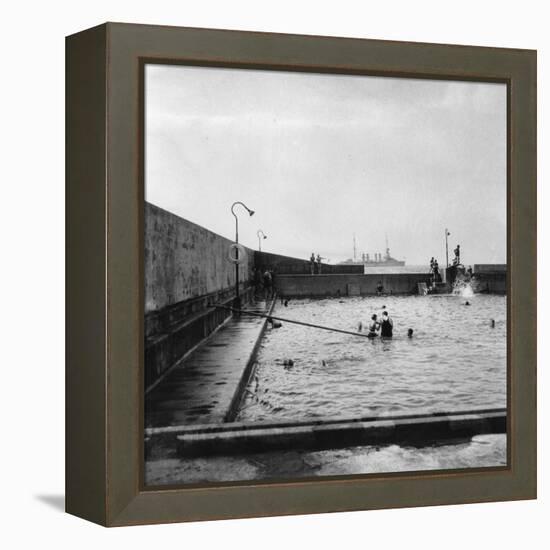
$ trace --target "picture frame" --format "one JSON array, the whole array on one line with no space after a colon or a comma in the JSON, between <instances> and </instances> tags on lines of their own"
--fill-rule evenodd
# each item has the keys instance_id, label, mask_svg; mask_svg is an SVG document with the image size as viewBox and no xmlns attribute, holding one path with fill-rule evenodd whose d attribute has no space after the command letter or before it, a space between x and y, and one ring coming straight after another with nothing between
<instances>
[{"instance_id":1,"label":"picture frame","mask_svg":"<svg viewBox=\"0 0 550 550\"><path fill-rule=\"evenodd\" d=\"M66 38L66 511L104 526L113 526L482 502L536 498L536 271L536 51L527 50L170 27L115 23L107 23ZM144 300L143 267L143 66L149 60L207 66L506 83L508 115L507 133L508 387L507 411L508 467L502 468L385 474L262 483L227 483L197 487L146 488L143 483L143 308Z\"/></svg>"}]
</instances>

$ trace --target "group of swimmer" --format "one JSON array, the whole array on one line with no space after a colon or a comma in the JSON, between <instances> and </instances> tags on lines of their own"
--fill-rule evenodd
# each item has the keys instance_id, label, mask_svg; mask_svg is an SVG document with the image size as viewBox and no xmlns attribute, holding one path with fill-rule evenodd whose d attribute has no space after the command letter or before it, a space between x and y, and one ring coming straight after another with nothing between
<instances>
[{"instance_id":1,"label":"group of swimmer","mask_svg":"<svg viewBox=\"0 0 550 550\"><path fill-rule=\"evenodd\" d=\"M362 332L367 331L367 337L372 338L379 336L383 338L393 338L393 333L394 323L385 306L383 306L381 315L373 314L371 317L371 321L365 326L363 322L359 322L357 332ZM407 337L412 338L414 332L412 328L409 328L407 332Z\"/></svg>"}]
</instances>

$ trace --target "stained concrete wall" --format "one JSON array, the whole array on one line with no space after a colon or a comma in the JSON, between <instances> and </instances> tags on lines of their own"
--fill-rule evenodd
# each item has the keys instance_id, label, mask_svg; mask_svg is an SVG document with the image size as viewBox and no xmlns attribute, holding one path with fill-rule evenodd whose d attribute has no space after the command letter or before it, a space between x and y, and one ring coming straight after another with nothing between
<instances>
[{"instance_id":1,"label":"stained concrete wall","mask_svg":"<svg viewBox=\"0 0 550 550\"><path fill-rule=\"evenodd\" d=\"M483 273L492 272L490 273L498 272L502 273L502 272L506 273L507 269L507 264L474 264L473 269L474 273L478 274L479 273Z\"/></svg>"},{"instance_id":2,"label":"stained concrete wall","mask_svg":"<svg viewBox=\"0 0 550 550\"><path fill-rule=\"evenodd\" d=\"M505 294L507 291L507 268L506 264L474 264L474 272L475 288L476 292L483 292L501 294Z\"/></svg>"},{"instance_id":3,"label":"stained concrete wall","mask_svg":"<svg viewBox=\"0 0 550 550\"><path fill-rule=\"evenodd\" d=\"M492 272L486 271L475 273L472 279L474 283L474 288L475 292L502 294L506 294L507 290L507 273L502 271L494 271Z\"/></svg>"},{"instance_id":4,"label":"stained concrete wall","mask_svg":"<svg viewBox=\"0 0 550 550\"><path fill-rule=\"evenodd\" d=\"M232 241L149 203L145 203L145 312L149 313L180 302L234 287L235 281L235 266L228 261L229 248ZM239 278L244 287L250 279L254 263L254 252L247 248L247 261L240 266Z\"/></svg>"},{"instance_id":5,"label":"stained concrete wall","mask_svg":"<svg viewBox=\"0 0 550 550\"><path fill-rule=\"evenodd\" d=\"M418 283L425 282L430 282L430 275L425 273L417 274L349 274L303 275L277 275L276 280L276 289L278 294L284 296L307 297L362 295L376 295L379 282L383 285L383 293L394 294L416 294L418 290Z\"/></svg>"},{"instance_id":6,"label":"stained concrete wall","mask_svg":"<svg viewBox=\"0 0 550 550\"><path fill-rule=\"evenodd\" d=\"M169 369L224 322L231 314L227 311L210 307L213 303L230 305L234 297L235 267L227 258L232 241L151 204L145 203L145 248L144 252L145 274L145 387L150 387ZM238 268L243 304L251 299L253 292L249 282L253 272L254 252L246 248L246 262Z\"/></svg>"}]
</instances>

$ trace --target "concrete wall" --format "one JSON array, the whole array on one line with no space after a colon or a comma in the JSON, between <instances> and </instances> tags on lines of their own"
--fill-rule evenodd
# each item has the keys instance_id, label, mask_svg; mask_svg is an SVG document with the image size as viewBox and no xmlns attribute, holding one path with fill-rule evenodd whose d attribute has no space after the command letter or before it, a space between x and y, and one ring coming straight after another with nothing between
<instances>
[{"instance_id":1,"label":"concrete wall","mask_svg":"<svg viewBox=\"0 0 550 550\"><path fill-rule=\"evenodd\" d=\"M479 273L475 273L473 279L475 282L474 288L476 292L482 292L500 294L505 294L507 291L507 272L481 272Z\"/></svg>"},{"instance_id":2,"label":"concrete wall","mask_svg":"<svg viewBox=\"0 0 550 550\"><path fill-rule=\"evenodd\" d=\"M309 259L304 259L291 257L269 253L256 251L255 254L255 263L258 268L274 270L276 274L311 274L311 265ZM321 263L321 273L357 273L361 274L365 271L363 265L329 264Z\"/></svg>"},{"instance_id":3,"label":"concrete wall","mask_svg":"<svg viewBox=\"0 0 550 550\"><path fill-rule=\"evenodd\" d=\"M226 311L209 307L215 303L230 305L234 297L235 267L227 258L232 241L151 204L145 203L145 248L144 252L145 274L145 371L146 387L150 387L172 366L223 323L231 315ZM250 283L254 264L254 252L246 248L247 260L239 269L241 293L244 304L252 298Z\"/></svg>"},{"instance_id":4,"label":"concrete wall","mask_svg":"<svg viewBox=\"0 0 550 550\"><path fill-rule=\"evenodd\" d=\"M182 301L202 296L233 287L235 283L235 266L228 261L229 247L232 241L149 203L145 203L145 312L148 313ZM251 278L254 262L254 252L247 248L247 262L240 267L240 280L244 285Z\"/></svg>"},{"instance_id":5,"label":"concrete wall","mask_svg":"<svg viewBox=\"0 0 550 550\"><path fill-rule=\"evenodd\" d=\"M505 294L507 291L507 264L475 264L473 267L473 272L475 283L474 287L476 292L483 292L501 294Z\"/></svg>"},{"instance_id":6,"label":"concrete wall","mask_svg":"<svg viewBox=\"0 0 550 550\"><path fill-rule=\"evenodd\" d=\"M502 272L506 273L507 269L507 264L474 264L473 269L474 273L498 272Z\"/></svg>"},{"instance_id":7,"label":"concrete wall","mask_svg":"<svg viewBox=\"0 0 550 550\"><path fill-rule=\"evenodd\" d=\"M351 274L301 275L276 275L276 289L278 294L284 296L307 297L369 295L376 294L378 284L381 280L385 293L392 294L416 294L418 290L418 283L423 282L428 283L430 279L430 274L421 274Z\"/></svg>"}]
</instances>

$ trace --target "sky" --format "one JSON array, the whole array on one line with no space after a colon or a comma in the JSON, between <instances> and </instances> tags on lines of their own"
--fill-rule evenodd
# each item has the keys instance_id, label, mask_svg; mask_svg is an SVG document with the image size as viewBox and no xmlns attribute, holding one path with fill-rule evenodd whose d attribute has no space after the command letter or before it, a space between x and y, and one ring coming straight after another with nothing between
<instances>
[{"instance_id":1,"label":"sky","mask_svg":"<svg viewBox=\"0 0 550 550\"><path fill-rule=\"evenodd\" d=\"M236 222L230 210L234 201L242 201L256 213L252 218L238 205L240 243L257 249L259 229L267 235L261 250L303 258L315 251L332 264L353 257L353 234L356 238L357 254L384 252L386 233L392 256L413 265L427 264L432 256L445 262L445 228L449 228L449 255L459 242L463 263L506 263L506 88L504 84L201 67L150 64L146 66L145 95L145 195L147 201L233 240Z\"/></svg>"}]
</instances>

